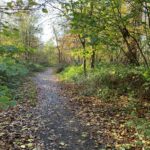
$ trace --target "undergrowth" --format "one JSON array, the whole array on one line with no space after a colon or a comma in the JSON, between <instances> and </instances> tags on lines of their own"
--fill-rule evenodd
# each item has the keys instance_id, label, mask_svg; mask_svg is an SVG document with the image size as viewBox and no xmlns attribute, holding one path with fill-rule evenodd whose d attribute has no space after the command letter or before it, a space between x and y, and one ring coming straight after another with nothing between
<instances>
[{"instance_id":1,"label":"undergrowth","mask_svg":"<svg viewBox=\"0 0 150 150\"><path fill-rule=\"evenodd\" d=\"M123 65L107 64L100 63L95 69L89 69L88 67L88 73L87 77L85 77L82 70L82 66L77 66L67 67L64 71L60 73L60 78L64 81L74 82L74 83L78 84L83 85L83 87L80 92L83 95L96 95L103 99L107 100L115 98L122 95L131 96L135 98L140 98L149 99L150 97L150 69L146 69L143 67L133 67L131 66L127 67Z\"/></svg>"},{"instance_id":2,"label":"undergrowth","mask_svg":"<svg viewBox=\"0 0 150 150\"><path fill-rule=\"evenodd\" d=\"M85 77L82 70L82 66L75 66L67 67L64 71L59 74L60 78L63 82L70 82L75 84L80 87L78 90L78 95L91 96L95 96L100 98L104 102L113 103L114 105L118 105L125 114L130 116L130 120L125 120L125 126L134 130L137 140L131 144L123 145L120 147L123 149L132 149L132 146L139 147L144 149L149 150L150 144L148 141L150 141L150 102L149 104L150 98L150 69L146 69L142 66L136 67L120 65L112 64L101 63L94 69L88 68L88 73L87 77ZM120 113L122 112L117 112Z\"/></svg>"},{"instance_id":3,"label":"undergrowth","mask_svg":"<svg viewBox=\"0 0 150 150\"><path fill-rule=\"evenodd\" d=\"M19 100L15 98L21 93L23 92L19 91L18 92L17 94L17 89L18 89L23 86L21 85L24 83L24 79L26 79L27 75L28 77L30 73L35 72L43 71L46 68L41 65L30 62L26 62L20 61L15 58L6 56L7 57L2 56L4 57L0 57L0 110L7 109L12 106L15 106ZM30 84L29 82L26 83ZM32 95L31 91L30 94Z\"/></svg>"}]
</instances>

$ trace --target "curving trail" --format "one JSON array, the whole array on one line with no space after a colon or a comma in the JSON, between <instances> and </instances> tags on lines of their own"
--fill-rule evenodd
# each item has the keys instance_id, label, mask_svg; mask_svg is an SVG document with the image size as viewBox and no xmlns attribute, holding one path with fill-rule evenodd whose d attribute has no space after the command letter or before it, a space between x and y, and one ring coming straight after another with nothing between
<instances>
[{"instance_id":1,"label":"curving trail","mask_svg":"<svg viewBox=\"0 0 150 150\"><path fill-rule=\"evenodd\" d=\"M39 123L40 129L38 133L39 138L43 141L44 145L44 150L61 150L59 149L66 150L100 150L100 148L96 147L94 142L90 137L90 135L88 131L89 129L85 127L82 127L79 120L74 116L73 112L69 106L68 107L66 98L59 94L60 93L60 89L57 82L57 78L53 75L53 71L51 68L46 71L42 73L39 73L34 79L35 83L37 84L38 90L38 98L39 102L35 112L36 117L38 114L39 118Z\"/></svg>"}]
</instances>

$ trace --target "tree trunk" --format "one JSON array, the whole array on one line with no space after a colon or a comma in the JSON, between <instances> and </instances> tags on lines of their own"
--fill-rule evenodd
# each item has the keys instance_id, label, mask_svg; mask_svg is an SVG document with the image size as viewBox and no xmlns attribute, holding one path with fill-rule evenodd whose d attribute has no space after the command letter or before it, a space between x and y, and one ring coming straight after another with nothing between
<instances>
[{"instance_id":1,"label":"tree trunk","mask_svg":"<svg viewBox=\"0 0 150 150\"><path fill-rule=\"evenodd\" d=\"M86 53L85 45L85 41L83 44L83 55L84 53L83 60L83 65L84 75L87 76L87 71L86 64L86 60L85 51Z\"/></svg>"},{"instance_id":2,"label":"tree trunk","mask_svg":"<svg viewBox=\"0 0 150 150\"><path fill-rule=\"evenodd\" d=\"M123 39L126 45L127 45L128 51L126 53L128 59L130 64L134 64L139 66L139 62L137 56L137 49L136 45L133 44L135 43L131 37L129 31L125 28L122 29L120 26L120 31L122 34Z\"/></svg>"},{"instance_id":3,"label":"tree trunk","mask_svg":"<svg viewBox=\"0 0 150 150\"><path fill-rule=\"evenodd\" d=\"M91 61L91 68L94 69L95 65L95 50L96 49L92 48L92 52Z\"/></svg>"},{"instance_id":4,"label":"tree trunk","mask_svg":"<svg viewBox=\"0 0 150 150\"><path fill-rule=\"evenodd\" d=\"M59 42L56 29L53 27L53 32L55 36L56 44L56 45L58 52L58 62L60 65L61 61L61 50L59 46Z\"/></svg>"},{"instance_id":5,"label":"tree trunk","mask_svg":"<svg viewBox=\"0 0 150 150\"><path fill-rule=\"evenodd\" d=\"M87 72L86 63L86 55L85 57L86 49L85 45L86 43L85 38L82 38L79 34L79 38L83 48L83 67L84 75L87 76Z\"/></svg>"}]
</instances>

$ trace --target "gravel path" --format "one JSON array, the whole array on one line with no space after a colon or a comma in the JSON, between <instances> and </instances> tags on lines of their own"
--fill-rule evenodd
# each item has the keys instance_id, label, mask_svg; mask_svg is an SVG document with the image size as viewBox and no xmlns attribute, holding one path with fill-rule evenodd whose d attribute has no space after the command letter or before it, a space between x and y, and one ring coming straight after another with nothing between
<instances>
[{"instance_id":1,"label":"gravel path","mask_svg":"<svg viewBox=\"0 0 150 150\"><path fill-rule=\"evenodd\" d=\"M82 127L82 126L79 121L74 115L72 110L71 109L67 104L67 100L63 96L59 94L60 90L59 85L58 87L57 79L53 74L53 73L52 69L48 69L48 70L42 73L39 73L34 79L35 83L37 84L38 90L38 98L39 100L36 112L35 114L39 116L40 130L38 134L40 138L44 143L44 150L61 150L59 149L66 150L94 150L101 149L96 147L94 142L90 137L90 135L88 131L89 129L85 127Z\"/></svg>"}]
</instances>

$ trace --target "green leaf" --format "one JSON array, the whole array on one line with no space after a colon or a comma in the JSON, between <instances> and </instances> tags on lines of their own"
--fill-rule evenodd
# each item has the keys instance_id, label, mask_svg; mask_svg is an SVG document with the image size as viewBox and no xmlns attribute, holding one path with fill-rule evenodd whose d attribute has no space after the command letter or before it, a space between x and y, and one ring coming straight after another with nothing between
<instances>
[{"instance_id":1,"label":"green leaf","mask_svg":"<svg viewBox=\"0 0 150 150\"><path fill-rule=\"evenodd\" d=\"M31 6L38 5L38 3L33 0L29 0L29 5Z\"/></svg>"},{"instance_id":2,"label":"green leaf","mask_svg":"<svg viewBox=\"0 0 150 150\"><path fill-rule=\"evenodd\" d=\"M17 0L17 5L21 6L22 4L23 6L23 1L21 0Z\"/></svg>"},{"instance_id":3,"label":"green leaf","mask_svg":"<svg viewBox=\"0 0 150 150\"><path fill-rule=\"evenodd\" d=\"M9 103L9 99L10 100L7 96L1 96L0 99L0 103Z\"/></svg>"},{"instance_id":4,"label":"green leaf","mask_svg":"<svg viewBox=\"0 0 150 150\"><path fill-rule=\"evenodd\" d=\"M43 8L42 11L44 13L48 13L48 10L45 8Z\"/></svg>"},{"instance_id":5,"label":"green leaf","mask_svg":"<svg viewBox=\"0 0 150 150\"><path fill-rule=\"evenodd\" d=\"M13 7L13 3L12 2L8 2L7 5L10 9L11 8Z\"/></svg>"},{"instance_id":6,"label":"green leaf","mask_svg":"<svg viewBox=\"0 0 150 150\"><path fill-rule=\"evenodd\" d=\"M149 138L150 138L150 129L146 129L148 130L145 130L144 135Z\"/></svg>"}]
</instances>

